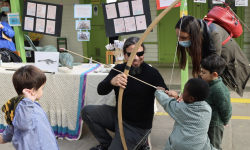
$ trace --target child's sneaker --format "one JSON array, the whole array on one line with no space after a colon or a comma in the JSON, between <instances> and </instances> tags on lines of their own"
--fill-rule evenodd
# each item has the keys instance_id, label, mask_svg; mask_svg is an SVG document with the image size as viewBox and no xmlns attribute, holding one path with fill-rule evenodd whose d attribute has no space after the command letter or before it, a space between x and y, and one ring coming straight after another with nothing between
<instances>
[{"instance_id":1,"label":"child's sneaker","mask_svg":"<svg viewBox=\"0 0 250 150\"><path fill-rule=\"evenodd\" d=\"M88 150L108 150L108 148L106 147L100 146L102 145L98 145Z\"/></svg>"}]
</instances>

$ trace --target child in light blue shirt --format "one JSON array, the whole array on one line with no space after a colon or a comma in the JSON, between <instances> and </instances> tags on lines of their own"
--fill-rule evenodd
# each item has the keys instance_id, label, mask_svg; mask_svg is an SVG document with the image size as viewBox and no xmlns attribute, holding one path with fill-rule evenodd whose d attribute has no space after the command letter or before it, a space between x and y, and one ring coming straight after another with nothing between
<instances>
[{"instance_id":1,"label":"child in light blue shirt","mask_svg":"<svg viewBox=\"0 0 250 150\"><path fill-rule=\"evenodd\" d=\"M39 104L36 100L39 100L43 94L43 89L46 81L46 77L44 73L39 69L34 66L29 65L20 68L14 73L13 78L13 83L18 96L8 100L2 108L2 110L5 114L5 118L8 125L4 131L2 136L0 136L0 145L12 141L14 148L18 150L59 150L58 144L51 126L46 114Z\"/></svg>"},{"instance_id":2,"label":"child in light blue shirt","mask_svg":"<svg viewBox=\"0 0 250 150\"><path fill-rule=\"evenodd\" d=\"M183 94L183 102L179 102L174 98L169 97L168 95L177 95L172 92L174 91L167 92L164 88L158 87L156 93L155 91L155 96L158 101L163 107L168 114L175 120L175 123L171 134L164 149L165 150L215 150L211 144L207 134L211 117L211 107L204 101L207 97L209 93L209 87L207 82L201 79L197 79L193 78L188 81L185 86Z\"/></svg>"}]
</instances>

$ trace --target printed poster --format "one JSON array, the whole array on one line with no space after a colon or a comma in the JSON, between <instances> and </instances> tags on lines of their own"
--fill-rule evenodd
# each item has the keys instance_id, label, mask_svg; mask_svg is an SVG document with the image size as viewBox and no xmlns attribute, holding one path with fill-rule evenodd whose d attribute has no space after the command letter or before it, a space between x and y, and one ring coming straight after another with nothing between
<instances>
[{"instance_id":1,"label":"printed poster","mask_svg":"<svg viewBox=\"0 0 250 150\"><path fill-rule=\"evenodd\" d=\"M109 5L105 5L106 12L107 16L107 19L117 18L117 13L115 4L107 4Z\"/></svg>"},{"instance_id":2,"label":"printed poster","mask_svg":"<svg viewBox=\"0 0 250 150\"><path fill-rule=\"evenodd\" d=\"M127 17L129 18L124 18L126 30L126 32L131 32L136 31L136 29L135 18L133 17Z\"/></svg>"},{"instance_id":3,"label":"printed poster","mask_svg":"<svg viewBox=\"0 0 250 150\"><path fill-rule=\"evenodd\" d=\"M58 72L59 60L59 52L35 52L35 66L40 69L43 70L45 70L49 72Z\"/></svg>"},{"instance_id":4,"label":"printed poster","mask_svg":"<svg viewBox=\"0 0 250 150\"><path fill-rule=\"evenodd\" d=\"M174 1L175 0L156 0L157 6L157 10L164 9L171 5ZM180 7L181 6L181 2L180 2L173 7ZM199 1L203 1L205 0L201 0Z\"/></svg>"},{"instance_id":5,"label":"printed poster","mask_svg":"<svg viewBox=\"0 0 250 150\"><path fill-rule=\"evenodd\" d=\"M235 0L235 6L248 6L248 0Z\"/></svg>"},{"instance_id":6,"label":"printed poster","mask_svg":"<svg viewBox=\"0 0 250 150\"><path fill-rule=\"evenodd\" d=\"M46 9L46 5L41 4L37 4L37 17L44 18L45 18Z\"/></svg>"},{"instance_id":7,"label":"printed poster","mask_svg":"<svg viewBox=\"0 0 250 150\"><path fill-rule=\"evenodd\" d=\"M41 19L37 18L36 21L36 30L35 31L39 32L43 32L44 34L45 26L45 19Z\"/></svg>"},{"instance_id":8,"label":"printed poster","mask_svg":"<svg viewBox=\"0 0 250 150\"><path fill-rule=\"evenodd\" d=\"M74 18L92 18L92 4L75 4L74 7Z\"/></svg>"},{"instance_id":9,"label":"printed poster","mask_svg":"<svg viewBox=\"0 0 250 150\"><path fill-rule=\"evenodd\" d=\"M27 2L27 15L34 16L36 15L36 3Z\"/></svg>"},{"instance_id":10,"label":"printed poster","mask_svg":"<svg viewBox=\"0 0 250 150\"><path fill-rule=\"evenodd\" d=\"M78 37L78 41L90 41L90 32L77 32Z\"/></svg>"},{"instance_id":11,"label":"printed poster","mask_svg":"<svg viewBox=\"0 0 250 150\"><path fill-rule=\"evenodd\" d=\"M160 7L169 6L176 0L160 0Z\"/></svg>"},{"instance_id":12,"label":"printed poster","mask_svg":"<svg viewBox=\"0 0 250 150\"><path fill-rule=\"evenodd\" d=\"M46 33L51 34L55 34L55 21L47 20L46 31Z\"/></svg>"},{"instance_id":13,"label":"printed poster","mask_svg":"<svg viewBox=\"0 0 250 150\"><path fill-rule=\"evenodd\" d=\"M127 0L126 2L122 2L118 3L120 17L123 17L130 16L130 12L129 3Z\"/></svg>"},{"instance_id":14,"label":"printed poster","mask_svg":"<svg viewBox=\"0 0 250 150\"><path fill-rule=\"evenodd\" d=\"M48 5L47 19L56 19L56 9L57 7L56 6Z\"/></svg>"},{"instance_id":15,"label":"printed poster","mask_svg":"<svg viewBox=\"0 0 250 150\"><path fill-rule=\"evenodd\" d=\"M137 30L146 30L147 28L145 15L141 15L143 16L136 16L135 19L136 17L136 22Z\"/></svg>"},{"instance_id":16,"label":"printed poster","mask_svg":"<svg viewBox=\"0 0 250 150\"><path fill-rule=\"evenodd\" d=\"M29 17L25 17L25 24L24 29L26 30L33 31L34 23L34 18Z\"/></svg>"},{"instance_id":17,"label":"printed poster","mask_svg":"<svg viewBox=\"0 0 250 150\"><path fill-rule=\"evenodd\" d=\"M8 22L10 26L21 26L20 17L19 18L19 13L10 13L6 14L8 15Z\"/></svg>"},{"instance_id":18,"label":"printed poster","mask_svg":"<svg viewBox=\"0 0 250 150\"><path fill-rule=\"evenodd\" d=\"M132 1L133 15L137 15L144 14L144 10L142 1L140 0L135 0L137 1Z\"/></svg>"},{"instance_id":19,"label":"printed poster","mask_svg":"<svg viewBox=\"0 0 250 150\"><path fill-rule=\"evenodd\" d=\"M115 33L120 33L125 32L124 19L122 18L118 19L114 19L113 22L114 20Z\"/></svg>"},{"instance_id":20,"label":"printed poster","mask_svg":"<svg viewBox=\"0 0 250 150\"><path fill-rule=\"evenodd\" d=\"M194 0L194 2L201 3L206 3L206 0Z\"/></svg>"},{"instance_id":21,"label":"printed poster","mask_svg":"<svg viewBox=\"0 0 250 150\"><path fill-rule=\"evenodd\" d=\"M223 4L222 1L225 2L225 0L212 0L212 3L215 4Z\"/></svg>"}]
</instances>

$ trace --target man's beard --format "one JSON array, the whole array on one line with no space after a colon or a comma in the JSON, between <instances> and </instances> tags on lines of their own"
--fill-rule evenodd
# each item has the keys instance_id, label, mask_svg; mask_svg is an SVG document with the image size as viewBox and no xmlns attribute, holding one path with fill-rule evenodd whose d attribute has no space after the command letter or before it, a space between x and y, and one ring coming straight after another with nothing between
<instances>
[{"instance_id":1,"label":"man's beard","mask_svg":"<svg viewBox=\"0 0 250 150\"><path fill-rule=\"evenodd\" d=\"M129 74L132 75L137 75L141 74L142 70L141 72L141 67L139 66L134 66L136 67L132 66L131 67Z\"/></svg>"}]
</instances>

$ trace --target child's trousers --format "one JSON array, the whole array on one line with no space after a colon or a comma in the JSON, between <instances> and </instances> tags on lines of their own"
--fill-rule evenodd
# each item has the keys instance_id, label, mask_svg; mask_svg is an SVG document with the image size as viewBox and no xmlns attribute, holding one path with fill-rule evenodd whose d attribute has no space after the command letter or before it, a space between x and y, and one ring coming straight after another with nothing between
<instances>
[{"instance_id":1,"label":"child's trousers","mask_svg":"<svg viewBox=\"0 0 250 150\"><path fill-rule=\"evenodd\" d=\"M209 126L208 135L208 136L210 140L210 142L213 146L215 148L219 150L222 150L221 146L223 135L224 129L224 125L218 125L220 126L210 127Z\"/></svg>"}]
</instances>

